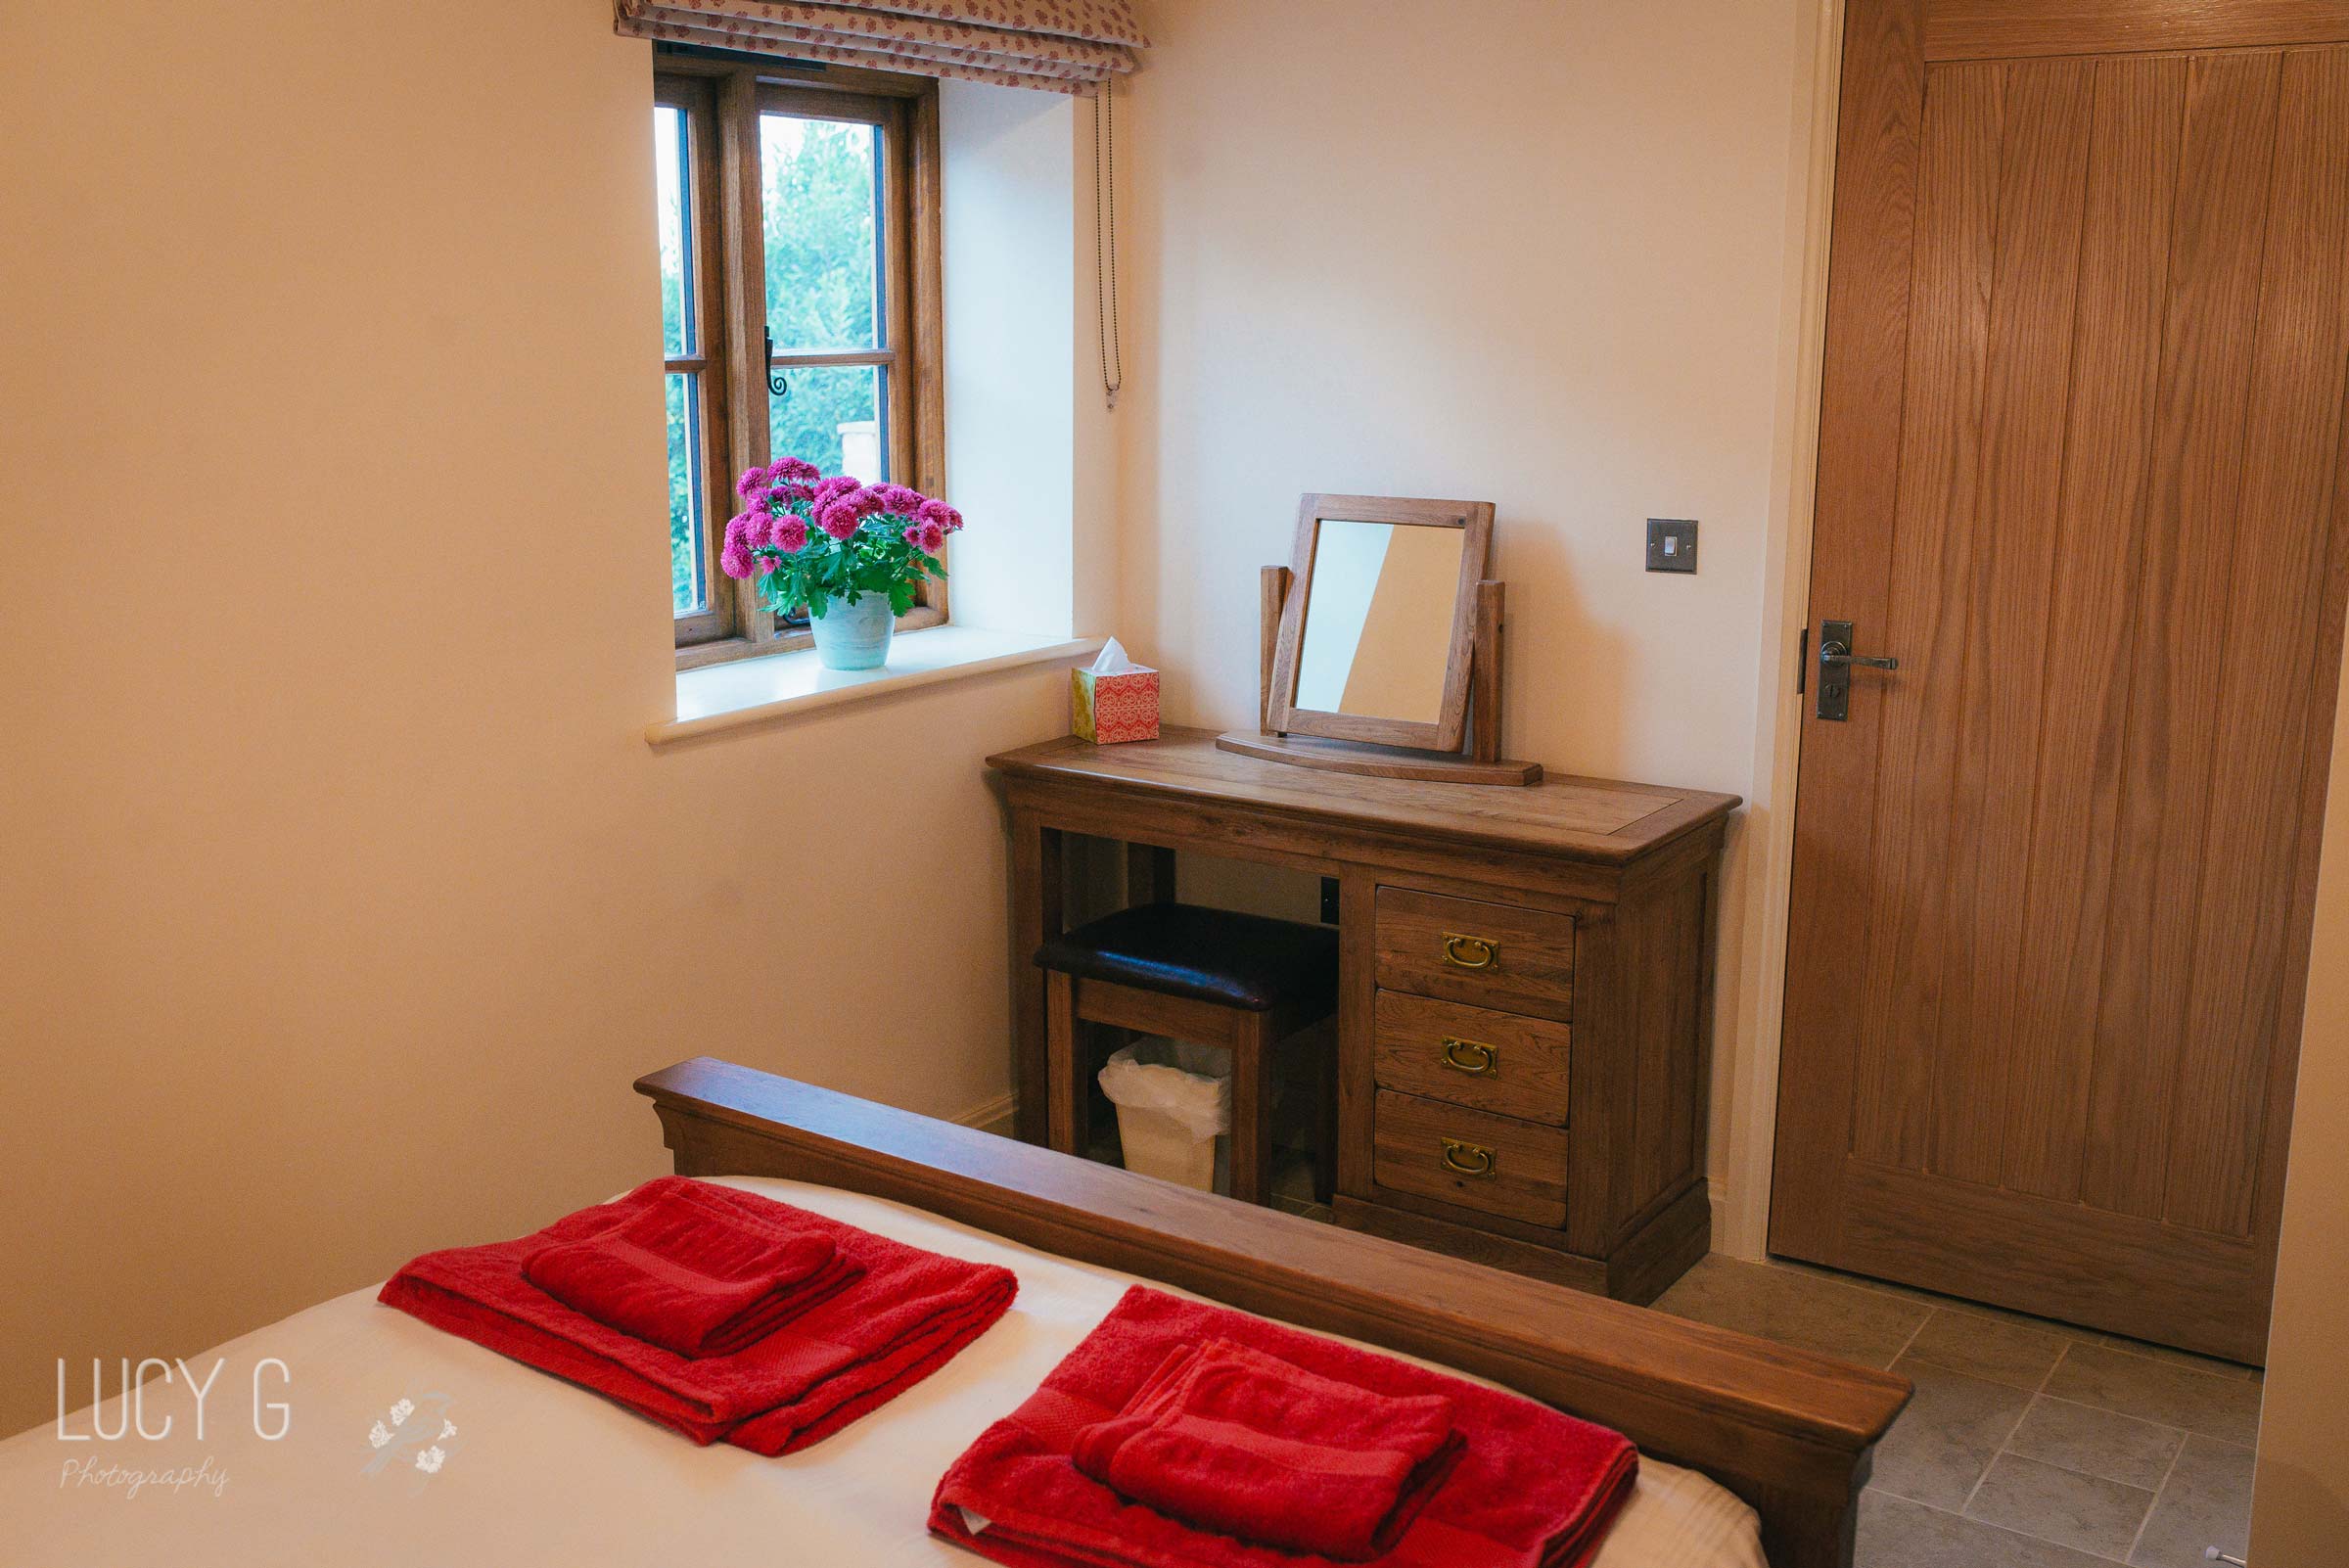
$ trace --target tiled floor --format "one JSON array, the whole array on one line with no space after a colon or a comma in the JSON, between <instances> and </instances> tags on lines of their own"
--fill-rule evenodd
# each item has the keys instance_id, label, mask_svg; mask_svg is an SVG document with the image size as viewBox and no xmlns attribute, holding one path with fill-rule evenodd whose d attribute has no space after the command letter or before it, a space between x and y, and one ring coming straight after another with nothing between
<instances>
[{"instance_id":1,"label":"tiled floor","mask_svg":"<svg viewBox=\"0 0 2349 1568\"><path fill-rule=\"evenodd\" d=\"M2247 1539L2252 1454L2262 1386L2254 1369L1796 1265L1746 1263L1715 1256L1705 1259L1655 1304L1664 1311L1896 1371L1915 1384L1915 1395L1879 1447L1860 1515L1857 1568L2091 1568L2117 1561L2151 1568L2201 1568L2206 1545L2241 1555Z\"/></svg>"}]
</instances>

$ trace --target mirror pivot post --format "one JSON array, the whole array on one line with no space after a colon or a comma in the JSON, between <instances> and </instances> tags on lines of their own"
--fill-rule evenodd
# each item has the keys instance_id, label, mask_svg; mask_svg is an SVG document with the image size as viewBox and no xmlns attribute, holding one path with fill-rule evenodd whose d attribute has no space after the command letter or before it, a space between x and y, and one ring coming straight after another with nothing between
<instances>
[{"instance_id":1,"label":"mirror pivot post","mask_svg":"<svg viewBox=\"0 0 2349 1568\"><path fill-rule=\"evenodd\" d=\"M1281 619L1291 577L1291 570L1287 566L1269 565L1262 569L1260 586L1260 734L1274 734L1269 722L1272 687Z\"/></svg>"},{"instance_id":2,"label":"mirror pivot post","mask_svg":"<svg viewBox=\"0 0 2349 1568\"><path fill-rule=\"evenodd\" d=\"M1477 583L1476 622L1470 670L1471 694L1470 757L1477 762L1497 762L1501 757L1501 721L1500 639L1505 584L1500 580L1485 579Z\"/></svg>"}]
</instances>

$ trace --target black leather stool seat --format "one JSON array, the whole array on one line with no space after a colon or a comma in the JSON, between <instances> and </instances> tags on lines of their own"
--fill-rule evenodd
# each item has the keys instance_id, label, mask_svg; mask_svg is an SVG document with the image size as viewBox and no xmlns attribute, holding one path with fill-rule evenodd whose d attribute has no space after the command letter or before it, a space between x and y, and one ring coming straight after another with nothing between
<instances>
[{"instance_id":1,"label":"black leather stool seat","mask_svg":"<svg viewBox=\"0 0 2349 1568\"><path fill-rule=\"evenodd\" d=\"M1336 929L1179 903L1152 903L1128 907L1046 942L1035 956L1038 966L1078 977L1251 1011L1333 1005L1337 988L1339 941Z\"/></svg>"}]
</instances>

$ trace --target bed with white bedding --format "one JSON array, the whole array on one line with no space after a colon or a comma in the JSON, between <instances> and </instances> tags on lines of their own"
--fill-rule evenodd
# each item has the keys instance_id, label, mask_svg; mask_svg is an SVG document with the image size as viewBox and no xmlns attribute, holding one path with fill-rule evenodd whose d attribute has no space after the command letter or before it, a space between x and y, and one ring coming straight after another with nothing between
<instances>
[{"instance_id":1,"label":"bed with white bedding","mask_svg":"<svg viewBox=\"0 0 2349 1568\"><path fill-rule=\"evenodd\" d=\"M926 1534L930 1497L940 1476L988 1425L1020 1404L1138 1279L1410 1356L1500 1383L1626 1431L1644 1451L1638 1482L1596 1560L1601 1568L1756 1568L1849 1564L1849 1501L1865 1476L1865 1453L1908 1393L1897 1379L1204 1195L713 1061L696 1060L639 1082L659 1107L679 1171L763 1193L930 1251L1010 1268L1021 1282L1011 1313L929 1379L813 1448L778 1458L692 1443L612 1403L376 1303L373 1288L340 1297L155 1374L136 1412L115 1400L0 1443L0 1563L35 1568L127 1565L737 1564L950 1565L979 1560ZM187 1376L207 1384L201 1433Z\"/></svg>"},{"instance_id":2,"label":"bed with white bedding","mask_svg":"<svg viewBox=\"0 0 2349 1568\"><path fill-rule=\"evenodd\" d=\"M55 1422L0 1445L0 1561L41 1568L171 1563L201 1567L462 1564L530 1568L598 1564L839 1564L864 1568L969 1568L980 1560L926 1534L931 1494L940 1475L987 1426L1016 1405L1095 1326L1137 1276L1052 1256L886 1200L781 1179L722 1179L934 1252L1010 1267L1022 1283L1010 1314L938 1373L849 1428L805 1452L769 1460L721 1444L703 1449L602 1399L376 1304L372 1288L331 1300L187 1362L200 1381L225 1360L206 1399L206 1434L199 1440L182 1384L156 1384L145 1406L149 1430L173 1422L163 1440L61 1442ZM1700 1474L1649 1460L1596 1561L1598 1568L1761 1568L1755 1511ZM253 1421L253 1367L272 1358L259 1378L264 1407L287 1406L285 1436L267 1442ZM69 1417L68 1431L115 1430L123 1412L111 1407ZM414 1406L392 1439L372 1448L369 1436L402 1399ZM108 1468L200 1476L188 1485L105 1477ZM414 1461L435 1446L442 1454L430 1474Z\"/></svg>"}]
</instances>

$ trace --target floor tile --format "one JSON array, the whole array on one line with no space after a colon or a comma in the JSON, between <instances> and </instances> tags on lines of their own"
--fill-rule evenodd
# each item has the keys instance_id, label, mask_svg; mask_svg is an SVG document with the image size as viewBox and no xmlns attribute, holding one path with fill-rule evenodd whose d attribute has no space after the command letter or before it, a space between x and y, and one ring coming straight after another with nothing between
<instances>
[{"instance_id":1,"label":"floor tile","mask_svg":"<svg viewBox=\"0 0 2349 1568\"><path fill-rule=\"evenodd\" d=\"M2129 1552L2154 1499L2151 1491L2079 1473L2010 1453L1999 1455L1963 1510L1966 1517L2116 1560Z\"/></svg>"},{"instance_id":2,"label":"floor tile","mask_svg":"<svg viewBox=\"0 0 2349 1568\"><path fill-rule=\"evenodd\" d=\"M2033 1397L2027 1392L1903 1356L1891 1369L1914 1382L1915 1394L1874 1452L1871 1484L1904 1499L1958 1512L2006 1441Z\"/></svg>"},{"instance_id":3,"label":"floor tile","mask_svg":"<svg viewBox=\"0 0 2349 1568\"><path fill-rule=\"evenodd\" d=\"M2104 1409L2044 1396L2035 1401L2007 1444L2007 1452L2082 1473L2151 1491L2160 1487L2184 1440L2183 1431Z\"/></svg>"},{"instance_id":4,"label":"floor tile","mask_svg":"<svg viewBox=\"0 0 2349 1568\"><path fill-rule=\"evenodd\" d=\"M2190 1435L2158 1496L2138 1545L2128 1560L2144 1568L2203 1568L2205 1547L2214 1545L2239 1557L2247 1548L2253 1473L2253 1450Z\"/></svg>"},{"instance_id":5,"label":"floor tile","mask_svg":"<svg viewBox=\"0 0 2349 1568\"><path fill-rule=\"evenodd\" d=\"M1858 1568L2106 1568L2123 1559L2141 1568L2202 1568L2209 1545L2240 1554L2247 1535L2251 1465L2261 1388L2258 1369L1784 1260L1759 1265L1715 1256L1704 1261L1656 1304L1681 1315L1864 1362L1885 1365L1915 1383L1916 1395L1878 1448L1858 1521Z\"/></svg>"},{"instance_id":6,"label":"floor tile","mask_svg":"<svg viewBox=\"0 0 2349 1568\"><path fill-rule=\"evenodd\" d=\"M2009 1319L1990 1317L1937 1308L1909 1346L1907 1354L1958 1371L2027 1390L2038 1390L2070 1342L2060 1333Z\"/></svg>"},{"instance_id":7,"label":"floor tile","mask_svg":"<svg viewBox=\"0 0 2349 1568\"><path fill-rule=\"evenodd\" d=\"M2108 1562L2071 1548L2022 1536L1999 1527L1870 1490L1862 1495L1859 1512L1854 1568L2111 1568Z\"/></svg>"},{"instance_id":8,"label":"floor tile","mask_svg":"<svg viewBox=\"0 0 2349 1568\"><path fill-rule=\"evenodd\" d=\"M1661 1296L1653 1306L1673 1314L1878 1367L1888 1365L1924 1322L1929 1309L1818 1275L1778 1267L1730 1259L1716 1254L1707 1256Z\"/></svg>"},{"instance_id":9,"label":"floor tile","mask_svg":"<svg viewBox=\"0 0 2349 1568\"><path fill-rule=\"evenodd\" d=\"M2045 1392L2055 1397L2094 1406L2235 1444L2248 1445L2256 1440L2261 1391L2258 1383L2207 1373L2166 1361L2095 1345L2074 1345L2047 1383Z\"/></svg>"}]
</instances>

